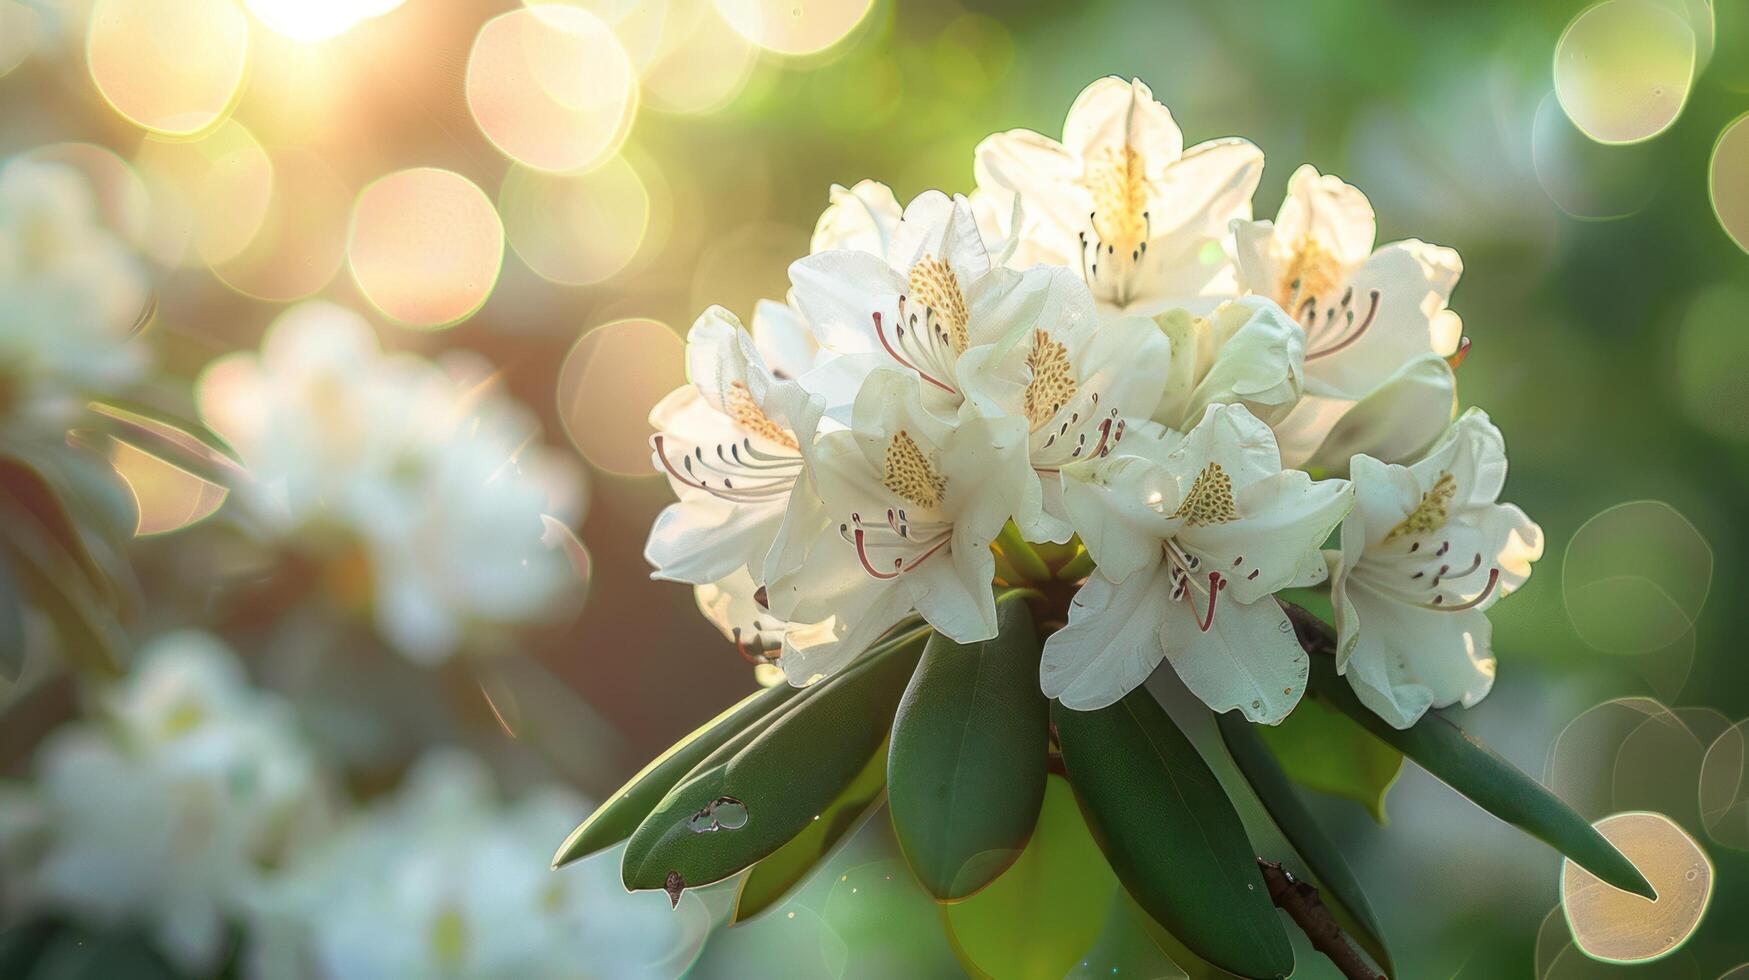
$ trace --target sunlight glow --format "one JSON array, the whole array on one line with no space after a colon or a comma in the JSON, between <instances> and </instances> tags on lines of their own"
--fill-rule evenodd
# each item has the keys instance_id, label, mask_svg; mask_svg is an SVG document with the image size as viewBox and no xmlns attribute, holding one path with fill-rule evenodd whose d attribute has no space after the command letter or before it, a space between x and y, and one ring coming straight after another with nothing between
<instances>
[{"instance_id":1,"label":"sunlight glow","mask_svg":"<svg viewBox=\"0 0 1749 980\"><path fill-rule=\"evenodd\" d=\"M317 42L338 36L364 20L386 13L400 6L405 0L245 0L246 7L264 26L289 39L302 42Z\"/></svg>"},{"instance_id":2,"label":"sunlight glow","mask_svg":"<svg viewBox=\"0 0 1749 980\"><path fill-rule=\"evenodd\" d=\"M417 168L387 175L363 189L354 209L347 254L355 282L374 306L387 316L406 325L422 327L448 326L467 318L483 304L497 282L504 248L504 230L489 198L468 179L448 170Z\"/></svg>"},{"instance_id":3,"label":"sunlight glow","mask_svg":"<svg viewBox=\"0 0 1749 980\"><path fill-rule=\"evenodd\" d=\"M1593 826L1636 865L1658 892L1656 902L1607 885L1570 861L1563 861L1561 901L1577 947L1589 957L1608 962L1640 962L1660 958L1676 950L1694 933L1711 900L1714 868L1696 843L1679 825L1660 813L1628 812L1605 818Z\"/></svg>"}]
</instances>

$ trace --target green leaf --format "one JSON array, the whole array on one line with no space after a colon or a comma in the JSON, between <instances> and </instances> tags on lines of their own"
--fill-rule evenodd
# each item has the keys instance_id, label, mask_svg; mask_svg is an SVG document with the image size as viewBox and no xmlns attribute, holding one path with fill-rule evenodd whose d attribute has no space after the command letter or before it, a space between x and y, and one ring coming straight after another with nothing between
<instances>
[{"instance_id":1,"label":"green leaf","mask_svg":"<svg viewBox=\"0 0 1749 980\"><path fill-rule=\"evenodd\" d=\"M1321 896L1337 921L1388 974L1396 973L1375 915L1359 883L1336 844L1324 833L1297 793L1269 745L1265 745L1272 727L1252 725L1239 712L1226 712L1216 718L1227 749L1266 810L1321 889ZM1290 719L1318 702L1303 700Z\"/></svg>"},{"instance_id":2,"label":"green leaf","mask_svg":"<svg viewBox=\"0 0 1749 980\"><path fill-rule=\"evenodd\" d=\"M1255 728L1292 780L1310 789L1361 803L1381 826L1388 823L1384 797L1399 776L1403 763L1403 753L1377 740L1343 714L1318 700L1303 700L1280 725Z\"/></svg>"},{"instance_id":3,"label":"green leaf","mask_svg":"<svg viewBox=\"0 0 1749 980\"><path fill-rule=\"evenodd\" d=\"M108 594L109 583L101 568L89 552L79 529L68 512L59 494L44 475L33 466L16 457L0 457L0 513L10 520L31 522L70 559L92 588L102 594Z\"/></svg>"},{"instance_id":4,"label":"green leaf","mask_svg":"<svg viewBox=\"0 0 1749 980\"><path fill-rule=\"evenodd\" d=\"M1247 977L1286 977L1294 967L1293 951L1256 864L1257 858L1233 806L1194 747L1145 688L1139 688L1115 704L1093 711L1075 711L1053 703L1052 713L1069 778L1109 862L1130 893L1148 913L1194 953L1228 971Z\"/></svg>"},{"instance_id":5,"label":"green leaf","mask_svg":"<svg viewBox=\"0 0 1749 980\"><path fill-rule=\"evenodd\" d=\"M190 420L171 418L148 406L132 403L94 401L88 404L88 409L105 420L113 435L142 451L176 465L201 478L225 487L233 487L249 480L249 473L234 451L221 439L203 426Z\"/></svg>"},{"instance_id":6,"label":"green leaf","mask_svg":"<svg viewBox=\"0 0 1749 980\"><path fill-rule=\"evenodd\" d=\"M783 684L752 693L663 752L618 789L567 838L554 857L553 866L557 868L613 846L628 838L666 793L704 759L748 727L791 699L799 689Z\"/></svg>"},{"instance_id":7,"label":"green leaf","mask_svg":"<svg viewBox=\"0 0 1749 980\"><path fill-rule=\"evenodd\" d=\"M871 757L863 769L829 806L799 834L772 854L754 865L740 883L731 915L731 924L742 922L774 906L810 875L839 845L853 836L876 810L886 795L888 751L884 743Z\"/></svg>"},{"instance_id":8,"label":"green leaf","mask_svg":"<svg viewBox=\"0 0 1749 980\"><path fill-rule=\"evenodd\" d=\"M1035 833L1014 864L985 888L966 900L942 906L942 915L957 954L970 973L1007 980L1056 980L1069 972L1102 935L1117 882L1087 828L1068 783L1059 778L1050 778L1044 790Z\"/></svg>"},{"instance_id":9,"label":"green leaf","mask_svg":"<svg viewBox=\"0 0 1749 980\"><path fill-rule=\"evenodd\" d=\"M1631 862L1582 817L1551 792L1437 711L1429 711L1417 724L1406 730L1395 729L1361 703L1345 679L1337 674L1332 657L1321 653L1312 656L1310 690L1454 789L1490 813L1540 839L1611 886L1650 898L1656 892Z\"/></svg>"},{"instance_id":10,"label":"green leaf","mask_svg":"<svg viewBox=\"0 0 1749 980\"><path fill-rule=\"evenodd\" d=\"M77 563L38 523L17 510L0 505L0 552L9 556L10 564L32 605L42 611L54 626L62 655L76 665L108 675L120 674L120 656L128 641L110 607L108 595L99 595Z\"/></svg>"},{"instance_id":11,"label":"green leaf","mask_svg":"<svg viewBox=\"0 0 1749 980\"><path fill-rule=\"evenodd\" d=\"M677 901L680 889L719 881L772 854L799 833L850 784L889 731L896 704L920 656L929 629L914 630L866 653L847 669L815 685L811 694L797 699L773 723L725 758L721 749L665 796L631 836L622 863L622 879L629 890L663 888Z\"/></svg>"},{"instance_id":12,"label":"green leaf","mask_svg":"<svg viewBox=\"0 0 1749 980\"><path fill-rule=\"evenodd\" d=\"M890 812L902 852L920 882L938 899L952 901L971 894L1000 876L1028 844L1045 789L1049 704L1039 689L1040 645L1024 600L1016 597L998 604L999 634L992 640L963 645L938 634L930 640L895 715L887 776Z\"/></svg>"}]
</instances>

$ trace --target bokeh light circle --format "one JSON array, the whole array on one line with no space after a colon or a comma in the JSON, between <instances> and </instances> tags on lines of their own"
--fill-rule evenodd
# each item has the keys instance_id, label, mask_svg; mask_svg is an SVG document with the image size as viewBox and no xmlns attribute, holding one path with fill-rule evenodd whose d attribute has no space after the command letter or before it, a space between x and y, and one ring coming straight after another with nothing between
<instances>
[{"instance_id":1,"label":"bokeh light circle","mask_svg":"<svg viewBox=\"0 0 1749 980\"><path fill-rule=\"evenodd\" d=\"M563 172L587 169L613 153L625 139L635 116L638 93L636 73L620 40L600 18L582 8L561 4L542 4L504 13L481 27L469 56L466 81L466 100L475 120L488 139L510 158L535 169Z\"/></svg>"},{"instance_id":2,"label":"bokeh light circle","mask_svg":"<svg viewBox=\"0 0 1749 980\"><path fill-rule=\"evenodd\" d=\"M1597 142L1612 144L1639 142L1660 134L1676 120L1687 98L1696 67L1696 39L1694 30L1679 13L1653 0L1603 0L1580 13L1568 26L1557 43L1554 62L1554 87L1562 109L1579 129Z\"/></svg>"},{"instance_id":3,"label":"bokeh light circle","mask_svg":"<svg viewBox=\"0 0 1749 980\"><path fill-rule=\"evenodd\" d=\"M42 27L42 17L34 8L17 0L0 0L0 77L5 76L25 60L35 47Z\"/></svg>"},{"instance_id":4,"label":"bokeh light circle","mask_svg":"<svg viewBox=\"0 0 1749 980\"><path fill-rule=\"evenodd\" d=\"M344 261L351 194L346 185L316 154L295 150L278 152L273 159L273 189L258 232L237 256L210 266L215 275L234 290L251 297L274 302L288 302L317 293L331 281Z\"/></svg>"},{"instance_id":5,"label":"bokeh light circle","mask_svg":"<svg viewBox=\"0 0 1749 980\"><path fill-rule=\"evenodd\" d=\"M1749 720L1727 728L1709 746L1701 767L1699 803L1702 822L1709 837L1722 846L1736 850L1749 850Z\"/></svg>"},{"instance_id":6,"label":"bokeh light circle","mask_svg":"<svg viewBox=\"0 0 1749 980\"><path fill-rule=\"evenodd\" d=\"M1665 502L1648 500L1623 503L1601 512L1581 526L1567 547L1562 566L1563 601L1574 629L1586 644L1600 651L1623 655L1640 654L1670 646L1692 628L1706 601L1712 581L1713 554L1706 540L1683 515Z\"/></svg>"},{"instance_id":7,"label":"bokeh light circle","mask_svg":"<svg viewBox=\"0 0 1749 980\"><path fill-rule=\"evenodd\" d=\"M1666 813L1698 830L1701 825L1696 796L1706 745L1684 718L1653 698L1629 697L1606 701L1583 712L1564 727L1550 748L1543 782L1578 813L1591 820L1625 810L1654 810Z\"/></svg>"},{"instance_id":8,"label":"bokeh light circle","mask_svg":"<svg viewBox=\"0 0 1749 980\"><path fill-rule=\"evenodd\" d=\"M363 189L354 207L347 249L349 268L362 294L384 315L406 326L445 327L467 318L482 305L495 286L502 262L505 232L490 199L468 179L447 169L416 168L385 175Z\"/></svg>"},{"instance_id":9,"label":"bokeh light circle","mask_svg":"<svg viewBox=\"0 0 1749 980\"><path fill-rule=\"evenodd\" d=\"M136 536L154 536L182 529L205 519L217 511L227 498L229 490L119 439L110 442L110 462L133 494L137 512Z\"/></svg>"},{"instance_id":10,"label":"bokeh light circle","mask_svg":"<svg viewBox=\"0 0 1749 980\"><path fill-rule=\"evenodd\" d=\"M742 91L753 71L758 52L756 47L724 21L712 0L671 0L668 21L663 30L663 41L642 72L642 97L647 104L661 111L679 114L704 114L723 108Z\"/></svg>"},{"instance_id":11,"label":"bokeh light circle","mask_svg":"<svg viewBox=\"0 0 1749 980\"><path fill-rule=\"evenodd\" d=\"M106 101L128 120L143 128L165 134L190 135L206 129L225 115L234 103L248 61L249 19L229 0L96 0L91 9L86 40L87 61L93 82Z\"/></svg>"},{"instance_id":12,"label":"bokeh light circle","mask_svg":"<svg viewBox=\"0 0 1749 980\"><path fill-rule=\"evenodd\" d=\"M567 285L589 285L607 280L627 267L637 253L650 223L651 198L638 172L622 157L618 156L582 175L554 175L513 165L500 188L498 202L508 240L522 261L546 280Z\"/></svg>"},{"instance_id":13,"label":"bokeh light circle","mask_svg":"<svg viewBox=\"0 0 1749 980\"><path fill-rule=\"evenodd\" d=\"M1679 399L1684 412L1695 425L1715 435L1749 443L1749 387L1742 382L1749 374L1749 324L1745 324L1744 310L1749 309L1749 288L1733 284L1722 284L1701 291L1691 299L1680 326L1675 351ZM1749 183L1749 169L1745 169L1744 180Z\"/></svg>"},{"instance_id":14,"label":"bokeh light circle","mask_svg":"<svg viewBox=\"0 0 1749 980\"><path fill-rule=\"evenodd\" d=\"M794 56L814 54L829 48L847 36L868 15L873 0L715 0L718 12L735 31L752 43L775 53Z\"/></svg>"},{"instance_id":15,"label":"bokeh light circle","mask_svg":"<svg viewBox=\"0 0 1749 980\"><path fill-rule=\"evenodd\" d=\"M648 423L649 412L663 397L686 382L684 345L679 335L659 321L626 318L590 330L568 351L560 370L557 388L558 413L568 435L583 457L599 469L622 475L654 475L648 442L653 431Z\"/></svg>"},{"instance_id":16,"label":"bokeh light circle","mask_svg":"<svg viewBox=\"0 0 1749 980\"><path fill-rule=\"evenodd\" d=\"M1662 814L1637 811L1613 815L1595 823L1594 827L1632 861L1658 893L1655 901L1607 885L1571 861L1563 861L1561 889L1562 905L1576 945L1592 959L1617 963L1641 962L1666 956L1684 944L1698 926L1712 897L1713 867L1697 843L1678 825Z\"/></svg>"},{"instance_id":17,"label":"bokeh light circle","mask_svg":"<svg viewBox=\"0 0 1749 980\"><path fill-rule=\"evenodd\" d=\"M1539 103L1532 121L1530 144L1532 166L1537 182L1555 205L1572 217L1588 220L1604 220L1625 217L1643 209L1662 185L1651 145L1604 145L1589 138L1567 117L1552 91Z\"/></svg>"},{"instance_id":18,"label":"bokeh light circle","mask_svg":"<svg viewBox=\"0 0 1749 980\"><path fill-rule=\"evenodd\" d=\"M1726 126L1714 147L1709 166L1709 185L1711 201L1719 223L1739 247L1749 252L1749 113L1745 113Z\"/></svg>"},{"instance_id":19,"label":"bokeh light circle","mask_svg":"<svg viewBox=\"0 0 1749 980\"><path fill-rule=\"evenodd\" d=\"M229 118L209 133L196 140L166 140L148 135L134 158L153 197L151 233L147 248L162 264L173 265L183 262L218 264L236 258L259 234L268 211L274 183L274 168L268 153L243 124Z\"/></svg>"}]
</instances>

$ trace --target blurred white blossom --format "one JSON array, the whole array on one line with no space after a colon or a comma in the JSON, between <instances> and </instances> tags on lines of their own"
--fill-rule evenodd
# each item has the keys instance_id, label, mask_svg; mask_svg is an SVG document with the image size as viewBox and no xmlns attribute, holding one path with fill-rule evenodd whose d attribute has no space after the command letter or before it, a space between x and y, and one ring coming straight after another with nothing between
<instances>
[{"instance_id":1,"label":"blurred white blossom","mask_svg":"<svg viewBox=\"0 0 1749 980\"><path fill-rule=\"evenodd\" d=\"M285 702L250 688L241 665L220 641L200 632L163 635L140 651L131 678L96 695L89 718L57 731L39 750L36 782L4 804L29 814L6 821L6 877L24 908L55 907L97 926L141 926L171 960L187 971L212 971L228 943L227 926L243 911L250 893L301 837L317 833L327 812L318 772Z\"/></svg>"},{"instance_id":2,"label":"blurred white blossom","mask_svg":"<svg viewBox=\"0 0 1749 980\"><path fill-rule=\"evenodd\" d=\"M19 415L48 426L64 423L88 396L113 393L141 377L148 361L145 347L128 341L149 302L150 288L137 256L102 223L91 188L77 170L61 165L17 157L0 168L0 415Z\"/></svg>"},{"instance_id":3,"label":"blurred white blossom","mask_svg":"<svg viewBox=\"0 0 1749 980\"><path fill-rule=\"evenodd\" d=\"M438 364L408 353L385 353L362 317L327 302L307 302L286 312L270 327L259 352L228 355L208 367L197 389L204 420L239 451L255 482L243 492L244 503L268 528L295 545L320 549L344 601L369 606L381 635L407 657L421 663L442 661L463 647L474 629L527 622L548 614L579 586L564 551L542 545L543 514L573 525L582 515L582 474L570 458L540 445L538 419L502 393L482 362L468 355L448 354Z\"/></svg>"},{"instance_id":4,"label":"blurred white blossom","mask_svg":"<svg viewBox=\"0 0 1749 980\"><path fill-rule=\"evenodd\" d=\"M457 752L433 752L416 764L395 796L358 815L340 834L301 855L256 903L250 964L255 975L265 978L321 976L333 980L394 977L505 978L668 976L700 939L689 920L671 913L664 903L643 901L624 893L614 859L593 859L557 872L548 866L553 844L588 806L569 792L552 788L531 792L512 804L501 804L488 772L473 758Z\"/></svg>"}]
</instances>

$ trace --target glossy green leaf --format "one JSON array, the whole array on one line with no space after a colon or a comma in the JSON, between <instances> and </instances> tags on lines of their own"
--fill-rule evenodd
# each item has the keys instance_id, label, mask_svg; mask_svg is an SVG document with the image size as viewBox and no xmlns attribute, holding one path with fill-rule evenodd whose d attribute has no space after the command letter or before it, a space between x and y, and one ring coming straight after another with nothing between
<instances>
[{"instance_id":1,"label":"glossy green leaf","mask_svg":"<svg viewBox=\"0 0 1749 980\"><path fill-rule=\"evenodd\" d=\"M55 629L60 651L69 662L81 667L111 675L120 674L120 657L128 642L105 595L99 595L75 560L33 520L17 511L0 508L0 551L5 554L30 603L48 617Z\"/></svg>"},{"instance_id":2,"label":"glossy green leaf","mask_svg":"<svg viewBox=\"0 0 1749 980\"><path fill-rule=\"evenodd\" d=\"M663 752L618 789L570 835L556 853L552 865L556 868L613 846L628 838L666 793L704 759L748 727L791 699L799 690L784 684L752 693Z\"/></svg>"},{"instance_id":3,"label":"glossy green leaf","mask_svg":"<svg viewBox=\"0 0 1749 980\"><path fill-rule=\"evenodd\" d=\"M1139 688L1114 705L1092 711L1075 711L1053 703L1052 713L1068 774L1097 839L1116 874L1144 909L1195 954L1229 971L1247 977L1285 977L1292 971L1295 956L1256 864L1257 858L1234 807L1194 747L1145 688Z\"/></svg>"},{"instance_id":4,"label":"glossy green leaf","mask_svg":"<svg viewBox=\"0 0 1749 980\"><path fill-rule=\"evenodd\" d=\"M866 654L851 666L814 686L811 694L796 699L775 721L724 759L722 749L668 793L630 837L622 864L622 879L630 890L664 888L677 899L679 889L719 881L768 856L796 836L851 783L888 732L898 700L920 656L929 630L918 628Z\"/></svg>"},{"instance_id":5,"label":"glossy green leaf","mask_svg":"<svg viewBox=\"0 0 1749 980\"><path fill-rule=\"evenodd\" d=\"M1388 973L1395 973L1378 921L1359 883L1337 845L1323 831L1294 788L1270 745L1265 745L1271 727L1250 724L1238 711L1217 715L1218 726L1230 754L1265 809L1296 852L1304 871L1310 871L1327 907L1349 935ZM1294 711L1295 717L1318 702L1304 700Z\"/></svg>"},{"instance_id":6,"label":"glossy green leaf","mask_svg":"<svg viewBox=\"0 0 1749 980\"><path fill-rule=\"evenodd\" d=\"M1028 843L1045 789L1049 704L1039 689L1040 644L1024 599L1013 597L998 605L999 634L991 640L961 645L939 634L930 639L895 715L887 776L890 812L902 852L922 885L940 900L961 899L997 879Z\"/></svg>"},{"instance_id":7,"label":"glossy green leaf","mask_svg":"<svg viewBox=\"0 0 1749 980\"><path fill-rule=\"evenodd\" d=\"M1380 825L1388 823L1385 807L1386 794L1399 776L1403 765L1403 753L1369 735L1351 719L1323 702L1304 699L1279 726L1257 726L1256 731L1293 781L1312 790L1352 800L1363 805Z\"/></svg>"},{"instance_id":8,"label":"glossy green leaf","mask_svg":"<svg viewBox=\"0 0 1749 980\"><path fill-rule=\"evenodd\" d=\"M1543 841L1608 884L1650 898L1655 892L1629 859L1557 796L1437 711L1430 711L1410 729L1396 730L1361 703L1344 678L1337 675L1332 657L1319 652L1311 657L1311 691L1488 812Z\"/></svg>"},{"instance_id":9,"label":"glossy green leaf","mask_svg":"<svg viewBox=\"0 0 1749 980\"><path fill-rule=\"evenodd\" d=\"M9 561L4 554L0 554L0 676L10 681L17 680L23 668L25 649L24 598L20 584L12 572Z\"/></svg>"},{"instance_id":10,"label":"glossy green leaf","mask_svg":"<svg viewBox=\"0 0 1749 980\"><path fill-rule=\"evenodd\" d=\"M888 751L884 745L876 750L862 770L828 807L800 833L769 856L756 863L740 882L731 916L731 923L742 922L774 906L799 885L842 843L854 835L874 813L886 796Z\"/></svg>"},{"instance_id":11,"label":"glossy green leaf","mask_svg":"<svg viewBox=\"0 0 1749 980\"><path fill-rule=\"evenodd\" d=\"M1037 812L1037 830L1008 870L972 897L942 907L942 915L957 954L970 973L1007 980L1056 980L1068 973L1102 934L1117 881L1085 824L1067 781L1053 776L1042 790L1042 805Z\"/></svg>"}]
</instances>

